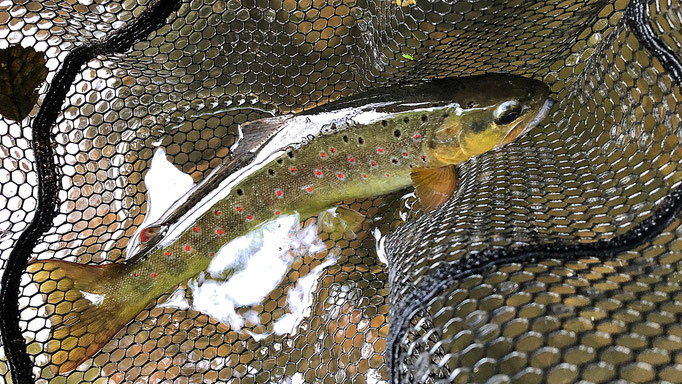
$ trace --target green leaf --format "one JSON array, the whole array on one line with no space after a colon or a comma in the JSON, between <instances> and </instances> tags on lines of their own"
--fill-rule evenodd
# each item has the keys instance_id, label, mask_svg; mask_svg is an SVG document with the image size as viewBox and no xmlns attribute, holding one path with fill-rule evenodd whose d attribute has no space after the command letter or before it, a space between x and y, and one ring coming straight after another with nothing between
<instances>
[{"instance_id":1,"label":"green leaf","mask_svg":"<svg viewBox=\"0 0 682 384\"><path fill-rule=\"evenodd\" d=\"M37 88L46 78L48 71L45 65L45 60L43 52L37 52L31 47L25 48L15 44L5 49L0 49L0 114L10 120L21 121L29 114L37 100L38 96Z\"/></svg>"}]
</instances>

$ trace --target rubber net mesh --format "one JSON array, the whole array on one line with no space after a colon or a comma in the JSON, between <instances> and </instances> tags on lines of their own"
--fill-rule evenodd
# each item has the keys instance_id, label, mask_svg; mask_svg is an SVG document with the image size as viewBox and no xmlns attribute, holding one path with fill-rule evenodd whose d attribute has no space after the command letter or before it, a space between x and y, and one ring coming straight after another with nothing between
<instances>
[{"instance_id":1,"label":"rubber net mesh","mask_svg":"<svg viewBox=\"0 0 682 384\"><path fill-rule=\"evenodd\" d=\"M261 304L238 308L238 312L258 319L238 330L197 311L150 305L87 362L69 375L57 375L45 347L49 334L49 315L66 302L53 292L37 292L29 275L23 275L18 298L4 285L4 296L20 304L20 336L28 347L0 348L0 381L12 382L5 355L29 354L32 367L16 365L43 383L112 382L352 383L421 382L531 383L606 382L614 380L682 382L682 234L679 219L656 220L681 204L673 197L682 177L679 71L682 15L679 1L602 1L260 0L110 1L104 0L0 1L0 49L15 43L45 51L49 73L37 106L23 123L0 121L0 264L5 274L23 272L6 268L30 220L47 218L48 229L13 258L55 257L94 265L121 260L148 207L144 178L156 149L163 148L170 162L199 181L226 158L240 123L277 113L297 111L383 85L437 77L503 72L537 78L549 84L557 102L550 117L527 136L500 151L483 155L460 166L461 186L447 205L426 215L411 209L412 197L406 191L369 200L344 202L371 217L355 240L321 232L325 250L292 249L296 261L280 283ZM291 309L290 292L306 276L316 277L309 313L290 334L258 337ZM40 158L31 148L34 138L54 152L45 164L58 175L52 188L37 174ZM56 118L46 124L52 137L37 137L36 116L51 103L56 104ZM36 212L38 198L56 201L57 215ZM330 252L338 256L334 264L324 264ZM86 57L75 68L70 58ZM65 97L49 93L62 86ZM51 195L39 196L39 184Z\"/></svg>"}]
</instances>

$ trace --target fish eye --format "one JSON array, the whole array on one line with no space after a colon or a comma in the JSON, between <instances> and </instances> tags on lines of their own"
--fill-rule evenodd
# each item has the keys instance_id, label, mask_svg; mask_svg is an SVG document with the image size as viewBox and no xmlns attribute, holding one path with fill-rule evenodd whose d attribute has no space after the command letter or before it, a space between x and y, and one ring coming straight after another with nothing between
<instances>
[{"instance_id":1,"label":"fish eye","mask_svg":"<svg viewBox=\"0 0 682 384\"><path fill-rule=\"evenodd\" d=\"M493 112L494 122L499 125L504 125L509 124L516 120L522 113L522 106L518 101L514 100L503 103Z\"/></svg>"}]
</instances>

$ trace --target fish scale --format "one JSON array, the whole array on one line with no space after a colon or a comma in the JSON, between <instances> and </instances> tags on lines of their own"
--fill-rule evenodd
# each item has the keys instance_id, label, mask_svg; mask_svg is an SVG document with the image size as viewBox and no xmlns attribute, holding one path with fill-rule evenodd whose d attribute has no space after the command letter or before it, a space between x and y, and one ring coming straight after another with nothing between
<instances>
[{"instance_id":1,"label":"fish scale","mask_svg":"<svg viewBox=\"0 0 682 384\"><path fill-rule=\"evenodd\" d=\"M454 165L508 142L539 122L551 107L548 87L539 81L508 75L485 75L471 78L434 80L420 85L390 88L353 97L294 116L281 116L261 120L244 125L242 147L237 147L234 153L244 158L226 169L232 174L219 173L205 184L199 186L163 221L143 230L139 236L145 245L124 263L89 266L58 260L32 261L28 271L37 273L33 280L40 285L62 279L69 295L79 301L77 308L57 309L51 319L53 326L52 337L46 346L60 373L68 372L95 353L122 327L154 299L207 268L214 256L233 240L280 216L296 214L303 220L333 206L340 201L386 194L413 185L424 209L433 209L445 202L455 190L457 177ZM221 197L215 201L208 199L214 191Z\"/></svg>"}]
</instances>

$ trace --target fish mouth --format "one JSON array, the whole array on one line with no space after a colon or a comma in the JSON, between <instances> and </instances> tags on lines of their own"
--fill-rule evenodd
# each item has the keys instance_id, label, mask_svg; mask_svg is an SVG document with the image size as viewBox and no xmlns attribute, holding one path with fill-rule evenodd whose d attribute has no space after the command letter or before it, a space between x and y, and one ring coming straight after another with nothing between
<instances>
[{"instance_id":1,"label":"fish mouth","mask_svg":"<svg viewBox=\"0 0 682 384\"><path fill-rule=\"evenodd\" d=\"M525 134L533 128L537 126L540 122L544 120L555 103L554 99L547 98L544 103L540 110L527 126L522 132L521 135Z\"/></svg>"},{"instance_id":2,"label":"fish mouth","mask_svg":"<svg viewBox=\"0 0 682 384\"><path fill-rule=\"evenodd\" d=\"M521 137L534 128L542 121L546 118L555 102L552 98L547 98L538 112L534 117L519 134L516 134L514 129L509 132L505 137L502 142L503 144L507 144L517 137Z\"/></svg>"}]
</instances>

